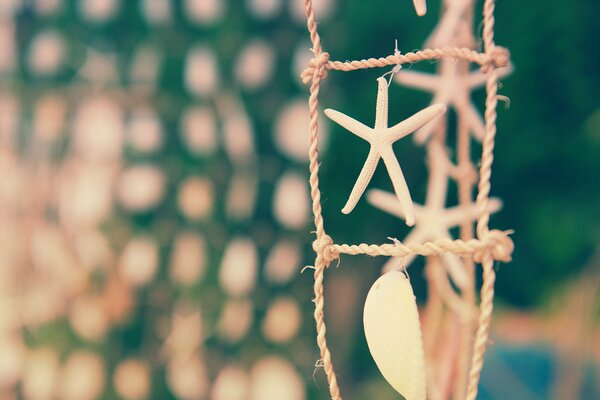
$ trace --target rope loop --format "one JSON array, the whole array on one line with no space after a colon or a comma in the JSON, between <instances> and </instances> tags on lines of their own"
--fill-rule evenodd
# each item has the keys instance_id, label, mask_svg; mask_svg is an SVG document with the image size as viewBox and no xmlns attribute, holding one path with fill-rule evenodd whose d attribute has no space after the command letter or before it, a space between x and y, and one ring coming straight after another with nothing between
<instances>
[{"instance_id":1,"label":"rope loop","mask_svg":"<svg viewBox=\"0 0 600 400\"><path fill-rule=\"evenodd\" d=\"M508 49L504 47L500 46L494 46L490 51L486 52L488 59L481 67L481 71L486 74L490 72L494 69L508 66L510 62L510 53Z\"/></svg>"},{"instance_id":2,"label":"rope loop","mask_svg":"<svg viewBox=\"0 0 600 400\"><path fill-rule=\"evenodd\" d=\"M301 79L304 84L308 84L315 76L315 71L321 79L326 79L327 75L327 64L330 60L330 56L328 52L321 52L320 54L316 54L308 63L308 67L302 71L301 75Z\"/></svg>"},{"instance_id":3,"label":"rope loop","mask_svg":"<svg viewBox=\"0 0 600 400\"><path fill-rule=\"evenodd\" d=\"M329 235L325 234L318 238L314 241L312 245L314 251L323 257L324 262L328 265L335 259L339 258L339 252L335 249L333 240Z\"/></svg>"},{"instance_id":4,"label":"rope loop","mask_svg":"<svg viewBox=\"0 0 600 400\"><path fill-rule=\"evenodd\" d=\"M488 254L495 260L506 262L510 262L512 258L512 254L514 249L514 244L511 238L508 236L512 231L491 230L484 234L484 236L480 238L480 241L485 244L483 247L475 252L473 257L476 262L481 263Z\"/></svg>"}]
</instances>

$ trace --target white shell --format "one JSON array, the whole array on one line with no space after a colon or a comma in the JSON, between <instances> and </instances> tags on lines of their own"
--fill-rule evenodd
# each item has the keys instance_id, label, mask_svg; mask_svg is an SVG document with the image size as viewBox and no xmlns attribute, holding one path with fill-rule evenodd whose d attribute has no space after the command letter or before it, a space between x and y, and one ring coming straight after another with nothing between
<instances>
[{"instance_id":1,"label":"white shell","mask_svg":"<svg viewBox=\"0 0 600 400\"><path fill-rule=\"evenodd\" d=\"M365 334L370 352L384 378L390 383L392 387L408 400L425 400L426 396L425 363L422 337L417 307L415 297L409 281L405 274L399 271L391 271L381 276L373 285L366 298L363 318Z\"/></svg>"}]
</instances>

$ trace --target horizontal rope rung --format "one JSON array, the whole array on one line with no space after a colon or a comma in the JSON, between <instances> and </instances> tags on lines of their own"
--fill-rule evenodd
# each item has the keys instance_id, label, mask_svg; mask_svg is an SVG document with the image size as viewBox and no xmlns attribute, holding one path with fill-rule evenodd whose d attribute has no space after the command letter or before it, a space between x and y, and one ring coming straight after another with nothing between
<instances>
[{"instance_id":1,"label":"horizontal rope rung","mask_svg":"<svg viewBox=\"0 0 600 400\"><path fill-rule=\"evenodd\" d=\"M510 59L510 54L507 49L497 46L487 53L482 53L468 48L448 47L421 50L414 52L409 52L404 54L398 53L393 54L386 57L365 59L350 61L329 61L329 53L323 52L316 54L314 58L310 60L309 65L301 74L302 82L307 83L313 78L316 68L323 68L321 74L325 74L327 70L353 71L355 70L398 65L426 60L440 59L444 57L452 57L467 60L478 64L485 68L494 68L508 66Z\"/></svg>"},{"instance_id":2,"label":"horizontal rope rung","mask_svg":"<svg viewBox=\"0 0 600 400\"><path fill-rule=\"evenodd\" d=\"M356 255L363 254L371 256L392 256L401 257L415 254L424 256L437 255L445 253L450 253L465 257L473 257L475 261L481 262L485 254L491 255L493 259L505 262L510 262L514 246L513 242L508 235L513 231L491 230L481 239L472 239L467 241L459 240L441 239L423 243L412 243L404 244L400 242L383 244L360 244L356 245L340 244L334 244L328 235L313 244L313 248L329 262L343 254Z\"/></svg>"}]
</instances>

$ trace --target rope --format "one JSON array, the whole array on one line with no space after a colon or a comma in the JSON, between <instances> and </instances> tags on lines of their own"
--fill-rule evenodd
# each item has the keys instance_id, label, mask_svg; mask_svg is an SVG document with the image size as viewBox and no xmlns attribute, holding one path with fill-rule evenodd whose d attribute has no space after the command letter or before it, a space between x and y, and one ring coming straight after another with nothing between
<instances>
[{"instance_id":1,"label":"rope","mask_svg":"<svg viewBox=\"0 0 600 400\"><path fill-rule=\"evenodd\" d=\"M477 223L477 235L481 238L488 234L489 213L487 209L491 184L491 173L496 132L496 117L498 76L493 64L488 64L485 69L488 76L486 84L485 134L482 144L482 155L478 193L476 201L480 212L480 216ZM484 358L493 308L495 273L493 269L493 254L489 252L482 254L483 280L480 297L480 312L471 361L471 368L469 372L466 400L476 400L479 380ZM500 53L494 42L494 16L495 0L485 0L483 14L483 33L484 49L486 53L499 55ZM506 53L501 57L509 57Z\"/></svg>"},{"instance_id":2,"label":"rope","mask_svg":"<svg viewBox=\"0 0 600 400\"><path fill-rule=\"evenodd\" d=\"M328 53L320 53L310 60L306 69L302 71L301 76L302 81L306 84L314 78L317 67L325 69L317 74L321 79L325 79L327 75L326 70L351 71L411 63L427 60L438 60L442 58L447 57L466 60L481 65L483 73L491 69L503 67L508 65L510 60L510 52L505 48L497 46L488 53L481 53L469 48L447 47L432 49L426 49L415 52L410 52L403 54L395 53L385 57L342 62L340 61L330 61ZM322 55L327 54L326 58Z\"/></svg>"},{"instance_id":3,"label":"rope","mask_svg":"<svg viewBox=\"0 0 600 400\"><path fill-rule=\"evenodd\" d=\"M308 102L310 119L309 126L309 180L316 237L312 247L316 254L314 278L314 288L315 318L320 359L317 365L322 366L327 376L330 395L333 400L342 400L326 338L326 326L324 318L324 297L323 282L325 269L342 254L380 256L404 256L415 254L426 256L437 255L448 252L465 257L472 257L474 261L482 264L483 274L477 331L474 342L466 396L467 400L475 400L484 357L493 307L495 274L493 266L495 260L506 262L510 261L514 246L508 231L488 230L489 216L488 207L496 128L497 85L498 77L495 69L509 64L510 56L508 50L495 45L493 33L495 0L485 0L484 6L483 53L468 48L448 47L428 49L402 54L398 52L385 57L342 62L330 60L330 54L323 51L311 0L304 0L308 31L311 38L313 57L301 75L302 82L310 85ZM482 145L482 154L476 203L480 212L477 224L477 238L466 240L441 239L426 243L360 244L356 245L336 244L325 231L322 213L318 174L319 170L318 155L318 99L321 81L327 78L328 70L350 71L440 59L445 57L451 57L479 64L483 73L488 75L486 86L485 134ZM465 187L470 187L470 166L463 162L453 171L458 179L464 182Z\"/></svg>"},{"instance_id":4,"label":"rope","mask_svg":"<svg viewBox=\"0 0 600 400\"><path fill-rule=\"evenodd\" d=\"M481 239L473 239L465 241L459 239L453 240L443 238L432 242L420 243L412 243L404 244L400 242L379 245L362 243L357 245L339 244L332 244L333 251L342 254L356 255L363 254L373 256L387 256L402 257L414 254L424 256L439 255L445 253L451 253L465 257L471 257L478 262L483 259L485 255L489 253L494 260L505 262L510 262L514 245L512 241L508 236L511 231L504 231L494 230L489 232Z\"/></svg>"}]
</instances>

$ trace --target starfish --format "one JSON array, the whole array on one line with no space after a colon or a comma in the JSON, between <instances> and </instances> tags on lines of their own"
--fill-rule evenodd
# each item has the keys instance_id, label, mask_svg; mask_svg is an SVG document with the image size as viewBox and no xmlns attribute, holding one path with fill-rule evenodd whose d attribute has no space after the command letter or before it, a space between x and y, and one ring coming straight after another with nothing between
<instances>
[{"instance_id":1,"label":"starfish","mask_svg":"<svg viewBox=\"0 0 600 400\"><path fill-rule=\"evenodd\" d=\"M423 16L425 15L427 11L426 0L413 0L414 7L418 16Z\"/></svg>"},{"instance_id":2,"label":"starfish","mask_svg":"<svg viewBox=\"0 0 600 400\"><path fill-rule=\"evenodd\" d=\"M439 158L435 161L440 163L431 168L431 175L428 187L425 205L415 205L416 227L404 238L403 243L422 243L443 238L451 239L450 229L458 226L466 220L476 220L479 215L479 210L475 204L461 205L445 208L448 177L446 163L441 163ZM393 194L374 188L367 193L367 200L374 206L388 213L403 219L405 218L402 208ZM468 284L468 278L458 258L449 253L445 253L440 256L452 279L458 287L463 288ZM405 257L393 257L382 268L384 273L394 269L400 263L407 265L416 257L412 255ZM492 213L496 212L502 207L499 199L491 198L488 204L488 211Z\"/></svg>"},{"instance_id":3,"label":"starfish","mask_svg":"<svg viewBox=\"0 0 600 400\"><path fill-rule=\"evenodd\" d=\"M385 78L381 77L378 80L378 89L375 126L371 128L337 111L329 109L324 110L326 116L354 134L370 143L370 150L363 167L346 204L341 212L347 214L351 212L364 192L372 177L379 161L382 157L392 182L397 198L404 213L407 225L412 226L415 220L412 202L408 188L401 169L392 148L393 143L420 128L445 111L447 107L443 104L435 104L417 113L392 127L388 127L388 84Z\"/></svg>"},{"instance_id":4,"label":"starfish","mask_svg":"<svg viewBox=\"0 0 600 400\"><path fill-rule=\"evenodd\" d=\"M409 71L400 71L396 74L394 79L397 83L433 93L432 103L443 103L452 105L460 118L464 118L472 134L478 141L482 140L485 133L485 124L476 107L470 99L470 92L474 89L484 85L487 79L487 75L479 71L472 72L464 74L460 74L457 67L459 63L455 60L445 58L440 60L440 75ZM422 144L428 139L441 120L434 123L426 125L415 134L415 141ZM498 69L498 77L504 77L512 71L512 65Z\"/></svg>"}]
</instances>

